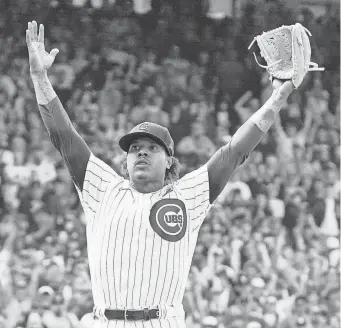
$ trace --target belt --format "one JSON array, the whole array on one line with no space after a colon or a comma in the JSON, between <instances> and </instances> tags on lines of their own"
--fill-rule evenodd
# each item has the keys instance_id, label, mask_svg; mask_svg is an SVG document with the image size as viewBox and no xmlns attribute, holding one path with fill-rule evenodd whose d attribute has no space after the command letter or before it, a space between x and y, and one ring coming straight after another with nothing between
<instances>
[{"instance_id":1,"label":"belt","mask_svg":"<svg viewBox=\"0 0 341 328\"><path fill-rule=\"evenodd\" d=\"M159 319L160 317L160 313L159 308L154 308L152 309L146 308L142 310L132 310L124 309L126 310L116 309L106 309L100 313L96 311L93 312L94 317L101 318L103 318L107 320L117 320L134 321L141 320L148 321L152 319Z\"/></svg>"}]
</instances>

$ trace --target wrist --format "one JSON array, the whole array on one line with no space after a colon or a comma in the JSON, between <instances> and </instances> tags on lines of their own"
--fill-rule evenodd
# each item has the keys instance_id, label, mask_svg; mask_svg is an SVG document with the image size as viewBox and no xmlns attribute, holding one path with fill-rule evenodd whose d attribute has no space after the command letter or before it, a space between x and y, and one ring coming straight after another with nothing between
<instances>
[{"instance_id":1,"label":"wrist","mask_svg":"<svg viewBox=\"0 0 341 328\"><path fill-rule=\"evenodd\" d=\"M287 102L287 100L290 94L290 92L281 91L278 87L277 89L274 89L269 99L274 105L274 106L282 108Z\"/></svg>"},{"instance_id":2,"label":"wrist","mask_svg":"<svg viewBox=\"0 0 341 328\"><path fill-rule=\"evenodd\" d=\"M52 100L56 97L56 94L49 79L47 75L47 72L40 72L42 73L37 73L31 74L31 77L34 87L37 101L39 105L46 105Z\"/></svg>"},{"instance_id":3,"label":"wrist","mask_svg":"<svg viewBox=\"0 0 341 328\"><path fill-rule=\"evenodd\" d=\"M42 71L44 72L30 72L30 76L33 82L36 81L43 79L47 79L48 78L47 71Z\"/></svg>"}]
</instances>

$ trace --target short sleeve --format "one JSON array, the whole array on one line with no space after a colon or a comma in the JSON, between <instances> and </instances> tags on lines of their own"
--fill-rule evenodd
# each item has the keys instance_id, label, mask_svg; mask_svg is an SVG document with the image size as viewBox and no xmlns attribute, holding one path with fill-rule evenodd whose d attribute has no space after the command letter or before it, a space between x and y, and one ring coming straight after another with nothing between
<instances>
[{"instance_id":1,"label":"short sleeve","mask_svg":"<svg viewBox=\"0 0 341 328\"><path fill-rule=\"evenodd\" d=\"M83 187L83 190L81 191L76 187L77 192L80 198L83 209L85 213L86 221L87 223L91 218L95 218L98 212L101 202L103 201L104 195L109 185L114 182L123 178L118 175L112 168L91 153L87 166L85 176Z\"/></svg>"},{"instance_id":2,"label":"short sleeve","mask_svg":"<svg viewBox=\"0 0 341 328\"><path fill-rule=\"evenodd\" d=\"M187 205L187 209L189 212L189 216L192 223L192 230L196 230L200 227L204 220L208 212L211 208L214 205L210 203L210 196L209 179L208 172L206 164L198 169L186 175L178 181L177 188L181 194L184 200Z\"/></svg>"}]
</instances>

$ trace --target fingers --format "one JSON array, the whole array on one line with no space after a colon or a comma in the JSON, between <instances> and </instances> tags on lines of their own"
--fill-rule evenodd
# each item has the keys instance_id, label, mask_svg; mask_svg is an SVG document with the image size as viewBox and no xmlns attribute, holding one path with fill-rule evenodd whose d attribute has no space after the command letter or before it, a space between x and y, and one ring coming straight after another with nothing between
<instances>
[{"instance_id":1,"label":"fingers","mask_svg":"<svg viewBox=\"0 0 341 328\"><path fill-rule=\"evenodd\" d=\"M292 82L293 81L287 81L284 83L284 87L287 93L288 91L289 95L295 88Z\"/></svg>"},{"instance_id":2,"label":"fingers","mask_svg":"<svg viewBox=\"0 0 341 328\"><path fill-rule=\"evenodd\" d=\"M37 22L35 21L31 21L33 22L28 22L28 29L30 37L31 42L34 41L38 41L38 29ZM44 33L43 32L42 37L44 37ZM40 34L40 30L39 28L39 32Z\"/></svg>"},{"instance_id":3,"label":"fingers","mask_svg":"<svg viewBox=\"0 0 341 328\"><path fill-rule=\"evenodd\" d=\"M282 86L283 85L283 81L275 78L274 80L273 78L272 84L274 88L275 89L276 89Z\"/></svg>"},{"instance_id":4,"label":"fingers","mask_svg":"<svg viewBox=\"0 0 341 328\"><path fill-rule=\"evenodd\" d=\"M54 59L56 56L59 52L60 51L56 48L52 49L50 52L50 54Z\"/></svg>"},{"instance_id":5,"label":"fingers","mask_svg":"<svg viewBox=\"0 0 341 328\"><path fill-rule=\"evenodd\" d=\"M286 97L287 97L291 94L294 89L294 85L293 85L292 81L285 81L278 89L281 94Z\"/></svg>"},{"instance_id":6,"label":"fingers","mask_svg":"<svg viewBox=\"0 0 341 328\"><path fill-rule=\"evenodd\" d=\"M31 35L29 29L27 29L26 32L26 42L28 49L30 49L32 44L31 41Z\"/></svg>"},{"instance_id":7,"label":"fingers","mask_svg":"<svg viewBox=\"0 0 341 328\"><path fill-rule=\"evenodd\" d=\"M33 31L33 41L38 41L38 32L37 23L36 21L32 21Z\"/></svg>"},{"instance_id":8,"label":"fingers","mask_svg":"<svg viewBox=\"0 0 341 328\"><path fill-rule=\"evenodd\" d=\"M44 25L42 24L41 23L39 27L38 42L44 43Z\"/></svg>"},{"instance_id":9,"label":"fingers","mask_svg":"<svg viewBox=\"0 0 341 328\"><path fill-rule=\"evenodd\" d=\"M43 24L40 24L39 29L39 36L38 33L38 26L36 21L31 21L33 22L28 22L28 28L26 31L26 39L27 47L30 49L32 46L32 42L39 42L44 43L44 28Z\"/></svg>"},{"instance_id":10,"label":"fingers","mask_svg":"<svg viewBox=\"0 0 341 328\"><path fill-rule=\"evenodd\" d=\"M34 31L32 22L28 22L28 30L30 37L31 42L34 41Z\"/></svg>"}]
</instances>

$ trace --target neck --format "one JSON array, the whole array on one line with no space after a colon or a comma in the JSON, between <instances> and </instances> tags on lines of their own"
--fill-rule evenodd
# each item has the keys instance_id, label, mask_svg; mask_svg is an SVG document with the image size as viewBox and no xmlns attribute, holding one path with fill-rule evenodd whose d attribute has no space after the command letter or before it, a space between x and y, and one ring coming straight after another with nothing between
<instances>
[{"instance_id":1,"label":"neck","mask_svg":"<svg viewBox=\"0 0 341 328\"><path fill-rule=\"evenodd\" d=\"M163 188L164 184L163 180L154 181L150 181L142 179L140 180L130 181L130 185L136 190L141 193L149 193L157 191Z\"/></svg>"}]
</instances>

